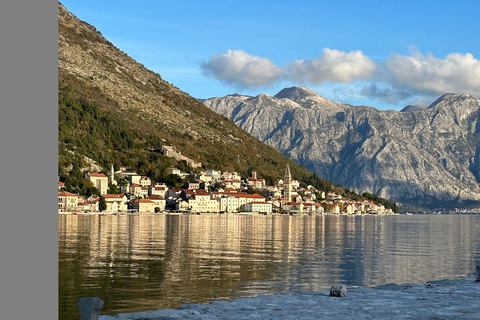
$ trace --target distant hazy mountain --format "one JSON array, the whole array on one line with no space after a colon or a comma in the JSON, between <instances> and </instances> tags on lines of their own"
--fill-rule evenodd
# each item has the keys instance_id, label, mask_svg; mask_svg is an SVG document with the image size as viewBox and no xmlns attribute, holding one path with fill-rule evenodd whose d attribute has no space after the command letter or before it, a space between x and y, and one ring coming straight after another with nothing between
<instances>
[{"instance_id":1,"label":"distant hazy mountain","mask_svg":"<svg viewBox=\"0 0 480 320\"><path fill-rule=\"evenodd\" d=\"M373 192L383 197L399 201L405 204L417 204L424 206L456 205L460 202L480 200L480 122L480 100L472 95L445 94L427 108L419 106L409 106L401 111L381 111L372 107L347 105L331 101L304 87L285 88L273 97L262 93L255 97L236 95L208 99L203 101L211 109L231 119L242 128L296 161L325 178L360 192Z\"/></svg>"}]
</instances>

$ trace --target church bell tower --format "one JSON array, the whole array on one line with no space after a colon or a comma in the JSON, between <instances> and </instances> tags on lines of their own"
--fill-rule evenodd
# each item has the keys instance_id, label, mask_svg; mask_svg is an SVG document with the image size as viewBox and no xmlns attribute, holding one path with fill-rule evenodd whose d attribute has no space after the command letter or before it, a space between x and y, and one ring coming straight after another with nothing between
<instances>
[{"instance_id":1,"label":"church bell tower","mask_svg":"<svg viewBox=\"0 0 480 320\"><path fill-rule=\"evenodd\" d=\"M285 197L288 202L291 202L291 190L292 186L291 185L291 175L289 165L287 164L285 172L284 183L284 199Z\"/></svg>"}]
</instances>

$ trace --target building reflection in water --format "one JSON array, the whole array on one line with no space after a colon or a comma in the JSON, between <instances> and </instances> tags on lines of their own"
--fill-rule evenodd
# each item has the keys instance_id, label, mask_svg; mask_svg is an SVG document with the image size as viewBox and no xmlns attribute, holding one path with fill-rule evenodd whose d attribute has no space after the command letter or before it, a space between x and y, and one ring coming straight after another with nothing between
<instances>
[{"instance_id":1,"label":"building reflection in water","mask_svg":"<svg viewBox=\"0 0 480 320\"><path fill-rule=\"evenodd\" d=\"M326 290L333 284L362 285L379 285L387 283L423 282L428 280L474 276L475 259L479 260L480 216L287 216L207 215L155 215L83 216L59 215L59 318L64 319L78 319L76 301L83 296L100 296L105 302L102 311L108 314L177 307L181 304L297 290Z\"/></svg>"}]
</instances>

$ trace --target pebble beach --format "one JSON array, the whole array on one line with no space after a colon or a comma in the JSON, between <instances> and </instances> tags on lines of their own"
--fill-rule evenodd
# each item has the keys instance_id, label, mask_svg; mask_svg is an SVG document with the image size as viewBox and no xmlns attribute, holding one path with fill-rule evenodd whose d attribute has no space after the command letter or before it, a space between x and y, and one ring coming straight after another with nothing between
<instances>
[{"instance_id":1,"label":"pebble beach","mask_svg":"<svg viewBox=\"0 0 480 320\"><path fill-rule=\"evenodd\" d=\"M259 319L265 320L276 319L412 319L462 319L466 320L480 319L480 283L473 278L457 280L442 280L416 284L411 283L401 284L389 284L377 287L346 287L348 293L343 297L330 297L330 291L322 291L314 292L310 291L296 292L274 295L266 295L229 301L214 301L203 304L187 304L175 309L164 309L151 312L126 313L115 315L100 315L99 320L161 320L174 319L197 320L236 320Z\"/></svg>"}]
</instances>

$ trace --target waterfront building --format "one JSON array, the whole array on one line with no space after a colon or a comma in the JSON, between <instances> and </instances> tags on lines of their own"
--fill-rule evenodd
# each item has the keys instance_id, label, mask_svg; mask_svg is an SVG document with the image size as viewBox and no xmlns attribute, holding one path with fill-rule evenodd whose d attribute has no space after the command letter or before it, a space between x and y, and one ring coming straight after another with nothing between
<instances>
[{"instance_id":1,"label":"waterfront building","mask_svg":"<svg viewBox=\"0 0 480 320\"><path fill-rule=\"evenodd\" d=\"M149 200L155 203L155 207L158 207L161 211L165 210L166 205L166 201L164 197L159 195L152 195L148 197L147 196L147 200Z\"/></svg>"},{"instance_id":2,"label":"waterfront building","mask_svg":"<svg viewBox=\"0 0 480 320\"><path fill-rule=\"evenodd\" d=\"M121 194L107 194L103 196L105 200L107 207L105 211L108 212L114 213L119 212L125 212L128 210L127 203L127 198L125 195Z\"/></svg>"},{"instance_id":3,"label":"waterfront building","mask_svg":"<svg viewBox=\"0 0 480 320\"><path fill-rule=\"evenodd\" d=\"M152 201L147 199L135 199L130 202L130 209L137 211L139 213L154 213L156 204Z\"/></svg>"},{"instance_id":4,"label":"waterfront building","mask_svg":"<svg viewBox=\"0 0 480 320\"><path fill-rule=\"evenodd\" d=\"M203 190L199 189L196 193L187 200L190 208L191 212L208 212L215 213L219 212L219 205L218 201L211 197L209 193Z\"/></svg>"},{"instance_id":5,"label":"waterfront building","mask_svg":"<svg viewBox=\"0 0 480 320\"><path fill-rule=\"evenodd\" d=\"M246 211L252 212L256 212L270 214L272 213L272 204L267 202L249 202L251 203L246 203L244 207Z\"/></svg>"},{"instance_id":6,"label":"waterfront building","mask_svg":"<svg viewBox=\"0 0 480 320\"><path fill-rule=\"evenodd\" d=\"M67 192L58 192L58 211L61 212L73 211L77 210L78 199L78 195Z\"/></svg>"}]
</instances>

